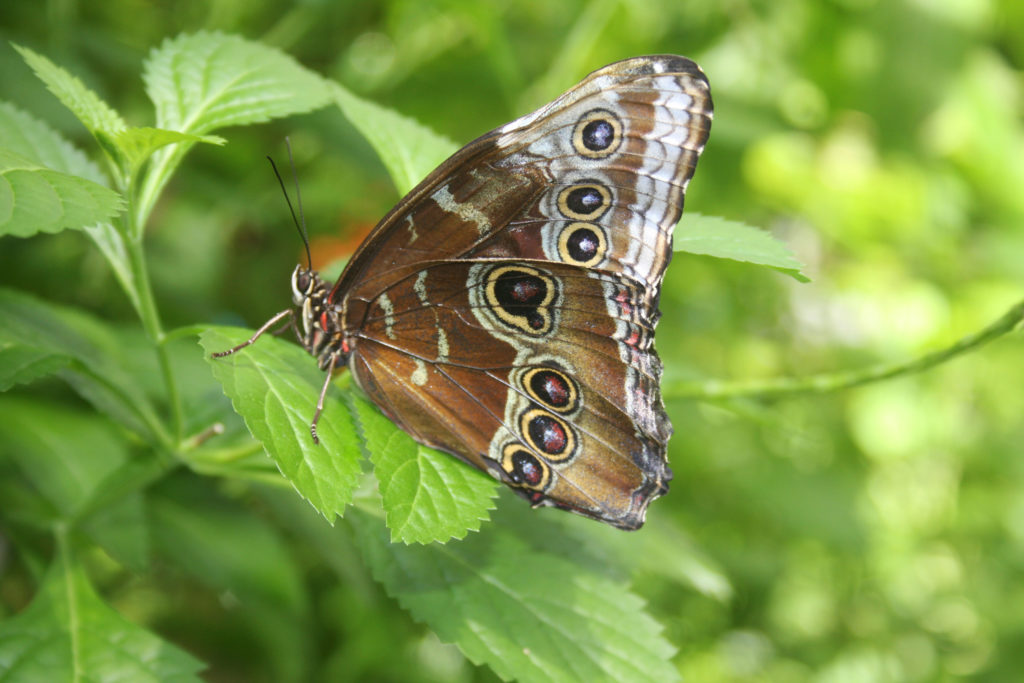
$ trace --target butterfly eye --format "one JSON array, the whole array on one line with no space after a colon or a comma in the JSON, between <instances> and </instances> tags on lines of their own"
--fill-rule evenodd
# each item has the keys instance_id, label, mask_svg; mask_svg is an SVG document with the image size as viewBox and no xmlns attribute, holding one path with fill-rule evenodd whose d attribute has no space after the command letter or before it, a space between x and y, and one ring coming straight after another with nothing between
<instances>
[{"instance_id":1,"label":"butterfly eye","mask_svg":"<svg viewBox=\"0 0 1024 683\"><path fill-rule=\"evenodd\" d=\"M292 275L292 281L293 299L297 305L301 305L302 300L309 296L312 290L313 279L310 271L305 269L298 265Z\"/></svg>"}]
</instances>

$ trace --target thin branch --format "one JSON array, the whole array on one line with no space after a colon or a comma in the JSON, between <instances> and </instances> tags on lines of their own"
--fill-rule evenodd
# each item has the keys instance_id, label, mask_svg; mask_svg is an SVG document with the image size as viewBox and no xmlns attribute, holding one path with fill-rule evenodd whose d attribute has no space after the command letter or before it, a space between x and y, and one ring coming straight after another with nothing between
<instances>
[{"instance_id":1,"label":"thin branch","mask_svg":"<svg viewBox=\"0 0 1024 683\"><path fill-rule=\"evenodd\" d=\"M980 331L962 338L948 347L924 355L906 362L882 364L858 370L796 378L782 378L735 382L716 380L697 382L674 382L663 387L663 398L668 399L690 398L711 399L746 397L757 398L776 398L790 395L828 393L924 371L984 345L1021 327L1024 323L1024 299L1016 304L997 320Z\"/></svg>"}]
</instances>

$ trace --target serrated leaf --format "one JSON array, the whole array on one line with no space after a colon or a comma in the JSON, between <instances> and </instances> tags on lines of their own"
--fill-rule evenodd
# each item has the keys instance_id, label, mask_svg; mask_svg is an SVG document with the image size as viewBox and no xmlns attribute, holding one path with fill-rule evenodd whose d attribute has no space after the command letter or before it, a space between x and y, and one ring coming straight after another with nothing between
<instances>
[{"instance_id":1,"label":"serrated leaf","mask_svg":"<svg viewBox=\"0 0 1024 683\"><path fill-rule=\"evenodd\" d=\"M7 234L25 238L40 232L57 232L63 229L84 227L110 218L122 210L124 202L118 193L86 179L45 168L26 158L0 148L0 235Z\"/></svg>"},{"instance_id":2,"label":"serrated leaf","mask_svg":"<svg viewBox=\"0 0 1024 683\"><path fill-rule=\"evenodd\" d=\"M109 134L114 134L126 128L126 124L119 114L77 78L45 57L23 46L14 45L15 49L20 53L26 62L54 95L93 133L103 132Z\"/></svg>"},{"instance_id":3,"label":"serrated leaf","mask_svg":"<svg viewBox=\"0 0 1024 683\"><path fill-rule=\"evenodd\" d=\"M41 166L73 175L77 175L101 185L108 186L108 180L96 164L91 161L88 157L48 125L8 102L0 102L0 146Z\"/></svg>"},{"instance_id":4,"label":"serrated leaf","mask_svg":"<svg viewBox=\"0 0 1024 683\"><path fill-rule=\"evenodd\" d=\"M205 666L185 652L125 619L105 604L95 592L80 567L60 551L31 604L21 614L0 623L0 680L5 682L54 681L120 681L172 683L201 680L197 675Z\"/></svg>"},{"instance_id":5,"label":"serrated leaf","mask_svg":"<svg viewBox=\"0 0 1024 683\"><path fill-rule=\"evenodd\" d=\"M706 216L694 213L686 213L674 235L674 250L734 260L767 266L788 275L801 282L810 282L809 278L801 271L803 266L794 256L787 246L767 232L739 222L713 216Z\"/></svg>"},{"instance_id":6,"label":"serrated leaf","mask_svg":"<svg viewBox=\"0 0 1024 683\"><path fill-rule=\"evenodd\" d=\"M0 337L0 343L7 348L31 349L73 359L73 363L63 370L58 370L58 375L100 410L140 433L146 433L159 424L149 401L130 375L125 372L120 361L122 343L118 336L98 320L78 311L61 307L17 291L0 289Z\"/></svg>"},{"instance_id":7,"label":"serrated leaf","mask_svg":"<svg viewBox=\"0 0 1024 683\"><path fill-rule=\"evenodd\" d=\"M415 619L427 624L443 641L455 643L472 662L489 666L501 678L528 681L671 681L680 679L670 660L675 650L661 635L661 627L644 611L643 601L621 585L584 566L571 563L554 554L534 550L499 525L491 525L486 534L474 534L459 543L408 546L389 543L383 523L358 507L349 516L374 576Z\"/></svg>"},{"instance_id":8,"label":"serrated leaf","mask_svg":"<svg viewBox=\"0 0 1024 683\"><path fill-rule=\"evenodd\" d=\"M335 84L334 91L335 102L345 115L372 146L384 164L400 194L407 193L438 165L457 150L456 144L419 123L396 112L358 97L339 85Z\"/></svg>"},{"instance_id":9,"label":"serrated leaf","mask_svg":"<svg viewBox=\"0 0 1024 683\"><path fill-rule=\"evenodd\" d=\"M488 511L494 507L497 484L494 479L452 456L420 445L382 414L370 401L352 392L350 401L354 407L375 472L392 540L407 543L431 543L464 538L469 531L479 530L481 521L488 519Z\"/></svg>"},{"instance_id":10,"label":"serrated leaf","mask_svg":"<svg viewBox=\"0 0 1024 683\"><path fill-rule=\"evenodd\" d=\"M5 391L15 385L29 383L41 377L52 374L68 366L72 359L66 355L52 352L48 350L28 347L7 341L0 341L0 392Z\"/></svg>"},{"instance_id":11,"label":"serrated leaf","mask_svg":"<svg viewBox=\"0 0 1024 683\"><path fill-rule=\"evenodd\" d=\"M324 378L315 361L301 348L266 334L254 344L230 356L212 359L209 354L231 348L248 338L251 333L237 328L212 328L200 334L200 343L207 354L214 375L253 435L273 458L281 472L306 499L329 521L342 514L352 498L360 472L360 451L354 422L346 406L330 390L318 426L320 445L313 443L309 428Z\"/></svg>"},{"instance_id":12,"label":"serrated leaf","mask_svg":"<svg viewBox=\"0 0 1024 683\"><path fill-rule=\"evenodd\" d=\"M137 127L124 130L117 134L114 139L118 148L131 168L138 168L157 150L168 145L184 142L223 145L227 142L219 136L201 135L195 135L157 128L147 127Z\"/></svg>"},{"instance_id":13,"label":"serrated leaf","mask_svg":"<svg viewBox=\"0 0 1024 683\"><path fill-rule=\"evenodd\" d=\"M45 167L87 179L104 186L108 186L108 179L93 162L49 126L8 103L0 101L0 146ZM90 236L110 263L115 275L122 283L122 288L138 310L137 290L129 264L123 238L110 222L102 221L84 228L85 232Z\"/></svg>"},{"instance_id":14,"label":"serrated leaf","mask_svg":"<svg viewBox=\"0 0 1024 683\"><path fill-rule=\"evenodd\" d=\"M169 39L150 54L144 69L145 90L157 108L157 127L187 133L202 134L220 127L249 124L313 110L327 104L330 95L325 81L318 75L302 66L291 57L273 48L235 36L212 32L199 32Z\"/></svg>"}]
</instances>

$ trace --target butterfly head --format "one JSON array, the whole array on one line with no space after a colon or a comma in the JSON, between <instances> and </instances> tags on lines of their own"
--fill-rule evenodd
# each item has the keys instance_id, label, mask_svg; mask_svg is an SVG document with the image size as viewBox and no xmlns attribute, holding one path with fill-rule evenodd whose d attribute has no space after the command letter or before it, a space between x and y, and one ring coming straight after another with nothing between
<instances>
[{"instance_id":1,"label":"butterfly head","mask_svg":"<svg viewBox=\"0 0 1024 683\"><path fill-rule=\"evenodd\" d=\"M339 359L343 361L349 349L343 334L338 311L329 301L332 284L322 279L319 274L307 267L298 265L293 272L291 280L293 303L299 308L298 317L301 321L300 339L304 347L320 361L321 369L325 369L334 357L335 364Z\"/></svg>"}]
</instances>

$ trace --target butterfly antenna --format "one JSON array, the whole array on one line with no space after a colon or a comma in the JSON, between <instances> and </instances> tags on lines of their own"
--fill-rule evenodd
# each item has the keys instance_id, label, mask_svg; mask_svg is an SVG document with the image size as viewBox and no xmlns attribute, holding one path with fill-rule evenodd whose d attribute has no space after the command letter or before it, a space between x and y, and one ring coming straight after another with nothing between
<instances>
[{"instance_id":1,"label":"butterfly antenna","mask_svg":"<svg viewBox=\"0 0 1024 683\"><path fill-rule=\"evenodd\" d=\"M297 216L280 173L273 159L269 156L266 157L270 163L281 188L290 211L295 225L301 237L307 256L307 264L309 269L312 270L311 254L309 242L305 228L304 218L301 223ZM291 157L291 150L289 144L289 157ZM296 179L296 189L298 192L298 185ZM292 166L294 174L294 162ZM300 214L301 216L301 202L300 204Z\"/></svg>"}]
</instances>

